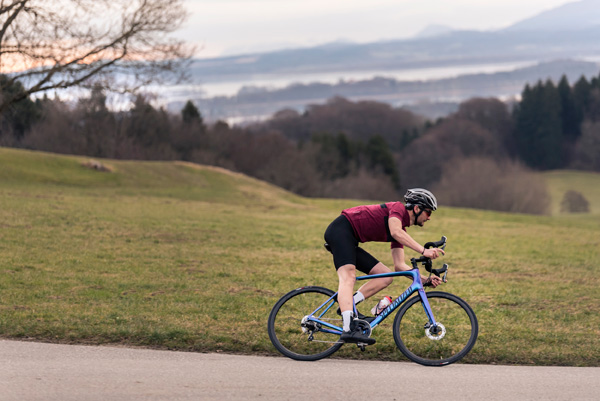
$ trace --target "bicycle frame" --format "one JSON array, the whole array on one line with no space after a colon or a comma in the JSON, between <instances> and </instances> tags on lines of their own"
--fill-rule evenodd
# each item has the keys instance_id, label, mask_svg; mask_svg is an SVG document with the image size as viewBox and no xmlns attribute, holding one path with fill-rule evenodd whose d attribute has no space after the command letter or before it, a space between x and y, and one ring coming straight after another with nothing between
<instances>
[{"instance_id":1,"label":"bicycle frame","mask_svg":"<svg viewBox=\"0 0 600 401\"><path fill-rule=\"evenodd\" d=\"M418 291L427 316L432 326L437 326L434 316L428 301L427 296L420 277L419 269L415 268L407 271L401 271L371 275L358 276L355 280L366 280L387 277L392 277L403 276L413 278L413 283L377 317L373 321L369 323L372 329L378 325L392 313L405 301L414 293ZM337 292L309 315L307 319L321 324L321 331L333 334L341 334L343 329L319 319L335 304L335 299L338 293ZM354 311L356 314L356 305L353 304Z\"/></svg>"}]
</instances>

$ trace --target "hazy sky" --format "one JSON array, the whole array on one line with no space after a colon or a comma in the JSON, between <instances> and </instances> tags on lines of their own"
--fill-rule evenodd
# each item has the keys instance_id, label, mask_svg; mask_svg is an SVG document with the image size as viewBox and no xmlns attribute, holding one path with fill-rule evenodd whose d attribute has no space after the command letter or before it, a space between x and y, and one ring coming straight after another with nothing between
<instances>
[{"instance_id":1,"label":"hazy sky","mask_svg":"<svg viewBox=\"0 0 600 401\"><path fill-rule=\"evenodd\" d=\"M485 30L502 28L541 12L574 1L570 0L183 0L191 14L184 28L176 35L199 45L198 57L208 57L257 51L264 51L293 46L297 47L308 46L342 40L361 42L410 37L431 24L445 25L457 29L470 29Z\"/></svg>"}]
</instances>

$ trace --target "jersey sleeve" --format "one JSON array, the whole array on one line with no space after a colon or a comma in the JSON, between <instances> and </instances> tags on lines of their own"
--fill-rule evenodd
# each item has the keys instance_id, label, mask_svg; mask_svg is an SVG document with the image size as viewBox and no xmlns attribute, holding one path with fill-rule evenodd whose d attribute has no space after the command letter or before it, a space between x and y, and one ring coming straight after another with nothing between
<instances>
[{"instance_id":1,"label":"jersey sleeve","mask_svg":"<svg viewBox=\"0 0 600 401\"><path fill-rule=\"evenodd\" d=\"M389 218L394 217L398 218L401 222L404 222L406 214L408 213L404 205L399 202L395 202L390 208L389 213Z\"/></svg>"}]
</instances>

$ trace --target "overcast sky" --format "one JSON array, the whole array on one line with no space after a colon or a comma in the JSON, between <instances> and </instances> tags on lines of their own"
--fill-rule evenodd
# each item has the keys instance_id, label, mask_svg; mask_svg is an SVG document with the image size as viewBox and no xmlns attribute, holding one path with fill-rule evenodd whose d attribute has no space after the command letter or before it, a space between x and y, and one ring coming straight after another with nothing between
<instances>
[{"instance_id":1,"label":"overcast sky","mask_svg":"<svg viewBox=\"0 0 600 401\"><path fill-rule=\"evenodd\" d=\"M457 29L467 29L486 30L502 28L544 11L574 1L570 0L355 0L184 0L191 15L184 28L177 35L199 46L198 57L211 57L284 48L309 46L341 40L347 40L362 43L385 39L408 38L432 24L444 25Z\"/></svg>"}]
</instances>

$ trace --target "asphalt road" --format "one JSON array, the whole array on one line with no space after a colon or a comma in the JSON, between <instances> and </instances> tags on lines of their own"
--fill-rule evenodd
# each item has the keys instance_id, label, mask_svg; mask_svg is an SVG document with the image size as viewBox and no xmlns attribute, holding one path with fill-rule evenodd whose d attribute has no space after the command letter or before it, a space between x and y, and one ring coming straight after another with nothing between
<instances>
[{"instance_id":1,"label":"asphalt road","mask_svg":"<svg viewBox=\"0 0 600 401\"><path fill-rule=\"evenodd\" d=\"M108 347L62 345L0 340L0 401L76 401L99 400L105 401L170 400L361 400L511 400L600 400L600 368L497 366L455 364L440 368L429 368L411 363L342 360L328 359L316 362L298 362L282 357L266 357L191 353Z\"/></svg>"}]
</instances>

